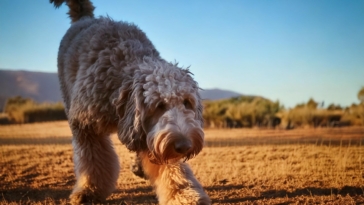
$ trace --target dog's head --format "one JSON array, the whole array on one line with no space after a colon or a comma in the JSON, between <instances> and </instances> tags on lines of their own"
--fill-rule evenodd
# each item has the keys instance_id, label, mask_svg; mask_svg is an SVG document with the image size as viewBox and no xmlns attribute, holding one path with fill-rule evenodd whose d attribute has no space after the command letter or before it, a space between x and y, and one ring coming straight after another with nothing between
<instances>
[{"instance_id":1,"label":"dog's head","mask_svg":"<svg viewBox=\"0 0 364 205\"><path fill-rule=\"evenodd\" d=\"M202 110L201 98L198 92L198 85L193 79L190 72L186 69L177 68L177 64L172 64L161 60L155 61L148 58L134 69L133 78L133 82L125 88L121 90L119 98L116 102L120 118L118 127L119 131L119 137L122 141L130 150L139 151L142 149L148 149L150 160L155 163L167 163L182 159L189 159L198 154L202 150L204 140Z\"/></svg>"}]
</instances>

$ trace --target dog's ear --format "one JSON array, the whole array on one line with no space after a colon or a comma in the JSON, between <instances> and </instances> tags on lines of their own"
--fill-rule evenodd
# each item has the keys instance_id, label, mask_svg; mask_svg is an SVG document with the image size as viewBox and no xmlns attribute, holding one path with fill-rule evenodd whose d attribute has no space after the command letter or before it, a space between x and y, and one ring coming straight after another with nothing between
<instances>
[{"instance_id":1,"label":"dog's ear","mask_svg":"<svg viewBox=\"0 0 364 205\"><path fill-rule=\"evenodd\" d=\"M118 114L119 118L118 125L118 136L121 141L129 150L134 151L138 151L142 149L144 144L143 139L145 142L145 134L143 131L141 123L141 113L144 111L142 98L143 99L142 91L140 86L134 84L120 89L118 98L114 103L116 107Z\"/></svg>"}]
</instances>

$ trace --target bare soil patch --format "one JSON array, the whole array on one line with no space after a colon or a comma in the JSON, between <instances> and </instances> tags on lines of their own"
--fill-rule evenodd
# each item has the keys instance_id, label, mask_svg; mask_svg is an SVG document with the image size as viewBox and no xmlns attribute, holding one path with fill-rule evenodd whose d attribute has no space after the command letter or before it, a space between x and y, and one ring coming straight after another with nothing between
<instances>
[{"instance_id":1,"label":"bare soil patch","mask_svg":"<svg viewBox=\"0 0 364 205\"><path fill-rule=\"evenodd\" d=\"M188 162L211 198L214 204L364 204L364 127L358 127L346 128L286 130L266 130L244 129L222 130L206 130L206 147L198 156ZM0 204L66 204L75 181L72 158L71 133L66 122L20 125L0 126ZM130 172L130 164L134 154L129 152L118 140L116 136L112 136L122 167L118 181L118 188L107 200L104 204L157 204L156 196L149 182L135 176Z\"/></svg>"}]
</instances>

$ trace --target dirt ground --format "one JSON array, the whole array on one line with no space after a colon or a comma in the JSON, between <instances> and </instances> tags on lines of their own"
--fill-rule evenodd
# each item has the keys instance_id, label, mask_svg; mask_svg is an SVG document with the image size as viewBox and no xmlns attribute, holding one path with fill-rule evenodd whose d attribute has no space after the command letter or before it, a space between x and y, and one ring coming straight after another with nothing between
<instances>
[{"instance_id":1,"label":"dirt ground","mask_svg":"<svg viewBox=\"0 0 364 205\"><path fill-rule=\"evenodd\" d=\"M214 204L364 204L364 127L352 127L348 128L332 128L281 130L240 129L206 130L206 145L202 152L195 158L188 161L197 177L203 185ZM66 122L54 122L20 125L0 126L0 204L67 204L69 195L75 182L72 157L71 133ZM133 175L130 170L131 161L134 156L118 141L116 136L111 136L120 159L122 170L119 176L117 190L106 200L104 204L158 204L156 196L148 181Z\"/></svg>"}]
</instances>

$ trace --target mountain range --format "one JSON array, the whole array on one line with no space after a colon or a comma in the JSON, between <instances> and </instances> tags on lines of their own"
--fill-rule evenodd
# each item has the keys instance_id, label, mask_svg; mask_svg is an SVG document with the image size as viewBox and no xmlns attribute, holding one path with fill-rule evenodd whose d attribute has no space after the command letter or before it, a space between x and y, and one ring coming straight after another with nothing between
<instances>
[{"instance_id":1,"label":"mountain range","mask_svg":"<svg viewBox=\"0 0 364 205\"><path fill-rule=\"evenodd\" d=\"M0 69L0 113L3 109L6 101L9 97L19 96L27 98L31 98L38 102L57 102L62 101L58 78L57 73L36 72L28 71L16 70L18 71ZM228 98L243 95L236 92L214 88L215 89L204 89L200 90L200 94L203 100L215 100Z\"/></svg>"}]
</instances>

